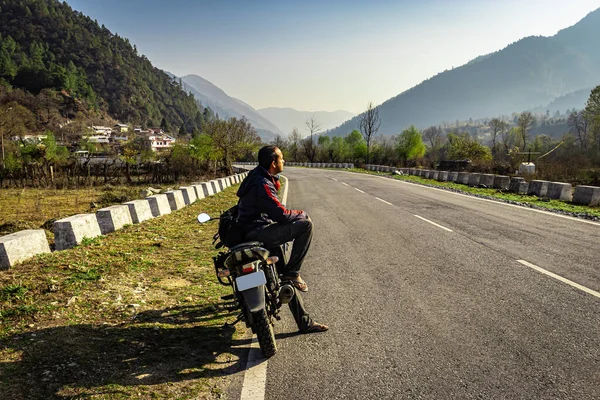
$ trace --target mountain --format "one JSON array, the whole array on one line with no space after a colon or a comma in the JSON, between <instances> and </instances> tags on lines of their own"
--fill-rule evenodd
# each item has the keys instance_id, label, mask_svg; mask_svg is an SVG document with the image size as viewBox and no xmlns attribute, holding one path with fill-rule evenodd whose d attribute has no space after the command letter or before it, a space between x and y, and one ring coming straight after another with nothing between
<instances>
[{"instance_id":1,"label":"mountain","mask_svg":"<svg viewBox=\"0 0 600 400\"><path fill-rule=\"evenodd\" d=\"M574 108L578 110L582 110L585 106L590 96L593 87L583 89L573 92L567 94L556 98L550 103L540 111L550 110L551 111L558 111L565 112L565 110Z\"/></svg>"},{"instance_id":2,"label":"mountain","mask_svg":"<svg viewBox=\"0 0 600 400\"><path fill-rule=\"evenodd\" d=\"M282 134L279 128L258 113L249 105L240 100L230 97L221 89L207 80L197 75L186 75L181 78L184 90L190 91L199 102L204 106L209 107L222 118L233 117L239 118L244 117L255 127L263 140L269 140L278 134Z\"/></svg>"},{"instance_id":3,"label":"mountain","mask_svg":"<svg viewBox=\"0 0 600 400\"><path fill-rule=\"evenodd\" d=\"M302 133L306 127L305 121L314 116L316 121L320 124L322 130L326 130L334 128L355 115L356 114L346 111L336 111L332 112L318 111L314 112L304 111L300 111L290 108L284 108L268 107L270 108L258 109L257 112L261 115L274 123L279 129L287 134L291 133L295 126Z\"/></svg>"},{"instance_id":4,"label":"mountain","mask_svg":"<svg viewBox=\"0 0 600 400\"><path fill-rule=\"evenodd\" d=\"M183 125L188 133L198 126L198 103L164 72L154 67L146 57L137 53L137 49L125 38L121 38L85 15L72 9L67 3L54 0L1 0L0 8L0 86L21 89L35 96L47 89L75 99L82 109L98 110L117 120L134 124L159 125L162 120L175 131ZM74 116L77 110L71 110L66 116Z\"/></svg>"},{"instance_id":5,"label":"mountain","mask_svg":"<svg viewBox=\"0 0 600 400\"><path fill-rule=\"evenodd\" d=\"M600 29L600 9L592 12L574 26L562 30L552 37L526 37L497 52L479 57L460 67L445 71L390 99L379 106L381 121L380 134L395 134L412 125L422 128L442 122L487 117L524 111L549 104L558 97L600 85ZM358 116L328 132L332 136L345 135L358 127Z\"/></svg>"}]
</instances>

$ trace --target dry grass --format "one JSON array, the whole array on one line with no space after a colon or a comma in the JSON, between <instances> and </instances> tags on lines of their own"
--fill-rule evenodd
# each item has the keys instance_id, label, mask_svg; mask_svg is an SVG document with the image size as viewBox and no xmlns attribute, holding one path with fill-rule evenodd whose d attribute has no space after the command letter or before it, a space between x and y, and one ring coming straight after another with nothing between
<instances>
[{"instance_id":1,"label":"dry grass","mask_svg":"<svg viewBox=\"0 0 600 400\"><path fill-rule=\"evenodd\" d=\"M107 399L120 398L216 398L222 396L230 374L239 370L240 355L235 345L243 343L242 329L224 328L222 324L235 318L221 307L220 297L230 292L229 288L219 285L214 274L211 257L216 254L212 244L212 236L216 230L215 222L200 226L194 218L202 211L215 215L234 204L236 200L234 187L166 216L127 227L115 233L89 240L76 248L37 257L0 274L0 392L4 398L16 399L81 398ZM8 213L4 208L1 222L16 211L15 204L37 201L43 211L52 198L71 202L60 209L48 208L50 213L32 223L38 224L45 218L55 218L86 211L97 194L65 191L37 200L25 190Z\"/></svg>"}]
</instances>

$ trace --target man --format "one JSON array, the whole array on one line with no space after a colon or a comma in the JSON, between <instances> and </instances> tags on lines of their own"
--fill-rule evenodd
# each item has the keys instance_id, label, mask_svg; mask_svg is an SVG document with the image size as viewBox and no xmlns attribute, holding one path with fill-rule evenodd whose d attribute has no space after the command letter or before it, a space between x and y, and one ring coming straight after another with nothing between
<instances>
[{"instance_id":1,"label":"man","mask_svg":"<svg viewBox=\"0 0 600 400\"><path fill-rule=\"evenodd\" d=\"M291 255L284 271L278 271L283 275L282 280L291 281L295 288L295 295L289 305L300 331L304 333L326 331L328 327L313 321L304 309L301 296L297 291L308 292L308 287L306 283L301 277L299 272L310 245L312 237L312 222L304 210L291 210L282 205L277 194L280 184L278 174L283 171L284 161L282 151L275 146L264 146L258 153L258 166L247 175L236 194L240 199L238 205L238 221L244 228L245 241L261 241L266 248L274 248L280 245L293 240Z\"/></svg>"}]
</instances>

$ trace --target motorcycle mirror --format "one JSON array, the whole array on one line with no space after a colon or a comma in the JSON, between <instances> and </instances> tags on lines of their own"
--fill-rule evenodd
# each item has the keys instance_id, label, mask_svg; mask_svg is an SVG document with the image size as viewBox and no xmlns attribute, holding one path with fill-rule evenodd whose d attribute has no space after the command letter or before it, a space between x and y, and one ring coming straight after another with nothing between
<instances>
[{"instance_id":1,"label":"motorcycle mirror","mask_svg":"<svg viewBox=\"0 0 600 400\"><path fill-rule=\"evenodd\" d=\"M197 218L198 222L202 224L203 223L207 222L212 219L211 218L207 213L200 213Z\"/></svg>"}]
</instances>

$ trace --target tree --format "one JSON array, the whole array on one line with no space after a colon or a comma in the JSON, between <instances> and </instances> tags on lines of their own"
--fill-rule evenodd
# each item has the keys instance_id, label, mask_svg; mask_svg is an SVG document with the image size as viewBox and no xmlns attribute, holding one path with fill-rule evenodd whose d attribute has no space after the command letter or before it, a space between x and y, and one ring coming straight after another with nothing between
<instances>
[{"instance_id":1,"label":"tree","mask_svg":"<svg viewBox=\"0 0 600 400\"><path fill-rule=\"evenodd\" d=\"M288 141L281 136L282 135L277 134L274 139L269 143L279 148L282 152L286 153L288 148Z\"/></svg>"},{"instance_id":2,"label":"tree","mask_svg":"<svg viewBox=\"0 0 600 400\"><path fill-rule=\"evenodd\" d=\"M367 145L361 133L357 130L354 130L343 139L348 144L352 159L355 163L361 159L366 159L367 151Z\"/></svg>"},{"instance_id":3,"label":"tree","mask_svg":"<svg viewBox=\"0 0 600 400\"><path fill-rule=\"evenodd\" d=\"M212 139L214 143L215 148L221 151L223 164L229 174L233 174L232 165L233 161L241 157L249 150L253 150L258 147L260 143L260 139L252 125L243 117L242 119L232 118L226 121L215 118L206 124L207 132Z\"/></svg>"},{"instance_id":4,"label":"tree","mask_svg":"<svg viewBox=\"0 0 600 400\"><path fill-rule=\"evenodd\" d=\"M397 152L400 159L406 165L407 162L422 157L425 153L426 149L420 133L412 124L408 129L404 130L398 137L396 147Z\"/></svg>"},{"instance_id":5,"label":"tree","mask_svg":"<svg viewBox=\"0 0 600 400\"><path fill-rule=\"evenodd\" d=\"M288 140L289 146L289 150L291 158L294 161L298 161L298 153L301 140L301 136L297 128L295 126L290 134Z\"/></svg>"},{"instance_id":6,"label":"tree","mask_svg":"<svg viewBox=\"0 0 600 400\"><path fill-rule=\"evenodd\" d=\"M422 138L426 140L430 143L431 148L434 149L441 146L442 136L442 129L436 126L432 126L425 129L422 134Z\"/></svg>"},{"instance_id":7,"label":"tree","mask_svg":"<svg viewBox=\"0 0 600 400\"><path fill-rule=\"evenodd\" d=\"M333 162L345 162L349 155L349 146L345 140L341 137L333 137L331 141L332 159Z\"/></svg>"},{"instance_id":8,"label":"tree","mask_svg":"<svg viewBox=\"0 0 600 400\"><path fill-rule=\"evenodd\" d=\"M169 125L165 118L163 117L161 122L160 127L164 132L169 132Z\"/></svg>"},{"instance_id":9,"label":"tree","mask_svg":"<svg viewBox=\"0 0 600 400\"><path fill-rule=\"evenodd\" d=\"M474 161L484 161L492 159L490 148L482 145L471 137L467 132L462 133L450 133L447 137L448 141L447 146L447 150L449 158L455 160L464 160L466 159Z\"/></svg>"},{"instance_id":10,"label":"tree","mask_svg":"<svg viewBox=\"0 0 600 400\"><path fill-rule=\"evenodd\" d=\"M369 164L369 154L371 143L374 137L377 133L381 125L381 121L378 108L373 106L372 102L369 102L366 111L359 116L359 128L362 135L365 140L367 147L366 163Z\"/></svg>"},{"instance_id":11,"label":"tree","mask_svg":"<svg viewBox=\"0 0 600 400\"><path fill-rule=\"evenodd\" d=\"M331 148L331 137L326 135L322 135L318 137L318 145L319 161L330 161L333 155L333 151Z\"/></svg>"},{"instance_id":12,"label":"tree","mask_svg":"<svg viewBox=\"0 0 600 400\"><path fill-rule=\"evenodd\" d=\"M535 122L535 118L531 112L527 111L520 114L517 120L517 123L519 130L522 147L522 151L525 151L528 141L528 133L531 128Z\"/></svg>"},{"instance_id":13,"label":"tree","mask_svg":"<svg viewBox=\"0 0 600 400\"><path fill-rule=\"evenodd\" d=\"M587 101L586 106L584 110L584 115L588 122L590 126L596 148L598 150L600 150L600 86L593 89Z\"/></svg>"},{"instance_id":14,"label":"tree","mask_svg":"<svg viewBox=\"0 0 600 400\"><path fill-rule=\"evenodd\" d=\"M500 139L508 129L509 127L508 123L498 118L492 118L489 122L490 129L492 138L492 153L493 155L497 154L497 147L498 139Z\"/></svg>"},{"instance_id":15,"label":"tree","mask_svg":"<svg viewBox=\"0 0 600 400\"><path fill-rule=\"evenodd\" d=\"M306 126L309 132L309 136L303 142L303 148L304 152L311 163L314 162L315 157L317 149L314 140L313 135L317 134L321 130L321 126L313 114L310 118L305 121Z\"/></svg>"},{"instance_id":16,"label":"tree","mask_svg":"<svg viewBox=\"0 0 600 400\"><path fill-rule=\"evenodd\" d=\"M8 138L16 136L21 137L27 132L28 125L32 124L34 120L33 114L28 109L16 102L11 102L0 106L0 136L2 159L2 167L5 168L5 161L6 157L5 152L5 138Z\"/></svg>"},{"instance_id":17,"label":"tree","mask_svg":"<svg viewBox=\"0 0 600 400\"><path fill-rule=\"evenodd\" d=\"M589 147L590 141L590 133L588 120L585 113L583 111L575 112L570 113L568 120L569 132L573 134L578 140L581 148L586 149Z\"/></svg>"}]
</instances>

